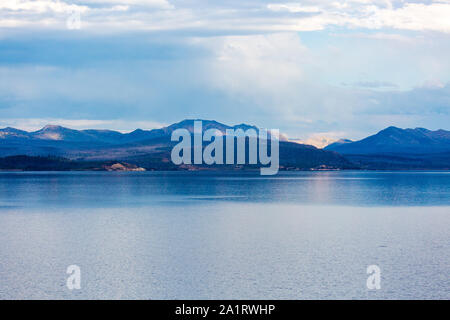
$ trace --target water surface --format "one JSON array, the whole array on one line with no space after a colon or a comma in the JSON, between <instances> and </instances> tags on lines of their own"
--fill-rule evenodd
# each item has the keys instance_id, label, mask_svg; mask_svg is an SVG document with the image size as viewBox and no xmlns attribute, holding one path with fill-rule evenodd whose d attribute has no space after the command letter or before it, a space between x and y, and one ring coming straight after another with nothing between
<instances>
[{"instance_id":1,"label":"water surface","mask_svg":"<svg viewBox=\"0 0 450 320\"><path fill-rule=\"evenodd\" d=\"M325 298L390 299L450 299L450 174L446 172L347 172L283 172L273 177L262 177L256 172L157 172L129 173L72 172L56 173L0 173L0 299L28 298L199 299L321 299ZM73 264L80 266L82 274L81 290L68 290L66 286L66 267ZM382 270L381 289L372 291L366 288L366 267L374 263Z\"/></svg>"}]
</instances>

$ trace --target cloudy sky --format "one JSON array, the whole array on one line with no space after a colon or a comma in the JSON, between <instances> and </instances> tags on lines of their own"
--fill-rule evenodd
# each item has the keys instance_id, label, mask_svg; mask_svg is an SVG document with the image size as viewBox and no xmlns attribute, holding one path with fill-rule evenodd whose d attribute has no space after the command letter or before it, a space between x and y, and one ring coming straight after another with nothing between
<instances>
[{"instance_id":1,"label":"cloudy sky","mask_svg":"<svg viewBox=\"0 0 450 320\"><path fill-rule=\"evenodd\" d=\"M308 139L362 138L387 126L441 128L450 130L450 0L354 0L340 1L312 0L303 1L229 0L225 1L173 0L0 0L0 127L11 126L32 130L49 123L60 124L74 128L108 128L128 131L138 127L148 129L190 118L214 119L228 124L247 123L269 128L278 128L291 138Z\"/></svg>"}]
</instances>

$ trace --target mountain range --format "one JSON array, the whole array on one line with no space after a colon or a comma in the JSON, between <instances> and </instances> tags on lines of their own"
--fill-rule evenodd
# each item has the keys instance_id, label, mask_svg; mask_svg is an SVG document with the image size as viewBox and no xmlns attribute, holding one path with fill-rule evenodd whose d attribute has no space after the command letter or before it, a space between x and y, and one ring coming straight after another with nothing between
<instances>
[{"instance_id":1,"label":"mountain range","mask_svg":"<svg viewBox=\"0 0 450 320\"><path fill-rule=\"evenodd\" d=\"M54 125L48 125L39 130L33 132L29 132L9 127L0 130L0 139L13 142L22 141L27 141L32 144L29 140L53 142L58 141L97 144L117 144L128 143L168 136L175 130L181 128L186 129L193 134L195 120L184 120L182 121L160 129L147 130L137 129L129 133L122 133L117 131L89 129L87 130L76 130ZM244 129L242 130L253 129L258 130L257 127L244 124L229 126L223 124L216 121L203 120L203 131L212 128L218 129L224 134L226 129Z\"/></svg>"},{"instance_id":2,"label":"mountain range","mask_svg":"<svg viewBox=\"0 0 450 320\"><path fill-rule=\"evenodd\" d=\"M128 168L144 168L148 170L159 170L198 169L203 166L183 165L177 166L172 163L170 157L171 150L177 142L171 142L171 134L175 129L183 128L193 133L195 120L189 119L159 129L147 130L138 129L129 133L125 133L109 130L76 130L54 125L48 125L37 131L29 132L9 127L0 130L0 157L26 156L30 157L27 168L34 168L37 162L40 168L47 168L52 165L42 164L47 157L55 164L55 157L63 159L58 168L111 168L111 161L117 161ZM323 169L450 169L450 131L441 130L433 131L422 128L406 129L389 127L373 135L358 141L343 139L330 144L322 149L309 145L284 140L280 140L280 169L304 170ZM230 126L211 120L201 120L203 131L213 128L225 133L227 129L260 130L255 126L244 124ZM8 163L8 169L13 169L14 158L10 158L0 163L0 170L3 163ZM249 165L228 167L235 169L253 167ZM27 159L20 158L23 165ZM205 168L215 168L213 165Z\"/></svg>"},{"instance_id":3,"label":"mountain range","mask_svg":"<svg viewBox=\"0 0 450 320\"><path fill-rule=\"evenodd\" d=\"M433 131L423 128L407 129L403 129L391 126L373 135L358 141L344 140L340 140L337 142L329 145L324 149L336 151L342 154L372 154L395 153L417 154L432 153L438 153L450 151L450 131L441 130Z\"/></svg>"},{"instance_id":4,"label":"mountain range","mask_svg":"<svg viewBox=\"0 0 450 320\"><path fill-rule=\"evenodd\" d=\"M440 130L432 131L424 128L406 129L391 126L373 135L358 141L345 140L341 140L331 144L324 148L325 150L338 152L355 164L366 169L450 169L450 131Z\"/></svg>"},{"instance_id":5,"label":"mountain range","mask_svg":"<svg viewBox=\"0 0 450 320\"><path fill-rule=\"evenodd\" d=\"M12 128L0 129L0 157L8 157L22 155L42 158L33 158L32 162L41 161L43 157L59 157L72 161L85 161L89 162L108 161L120 161L150 170L166 170L210 168L215 168L214 166L190 165L183 165L177 166L172 163L170 155L172 149L178 142L171 141L171 134L175 129L183 128L192 133L194 132L194 119L188 119L159 129L149 130L138 129L129 133L124 133L108 130L75 130L53 125L48 125L37 131L29 132ZM280 141L280 169L345 169L356 168L352 163L336 152L319 149L313 146L286 141ZM212 128L220 130L224 135L227 129L249 129L260 130L255 126L244 124L229 126L213 120L201 120L203 132ZM241 165L239 166L227 166L234 169L251 168L255 165ZM226 169L226 165L219 167Z\"/></svg>"}]
</instances>

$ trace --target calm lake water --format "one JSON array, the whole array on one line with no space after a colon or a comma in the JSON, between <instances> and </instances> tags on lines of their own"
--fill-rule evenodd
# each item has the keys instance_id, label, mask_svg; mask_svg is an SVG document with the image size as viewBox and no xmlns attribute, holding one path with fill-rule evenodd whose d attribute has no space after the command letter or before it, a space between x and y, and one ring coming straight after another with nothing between
<instances>
[{"instance_id":1,"label":"calm lake water","mask_svg":"<svg viewBox=\"0 0 450 320\"><path fill-rule=\"evenodd\" d=\"M119 299L355 299L450 299L450 172L283 172L274 177L261 177L258 173L176 172L110 173L78 172L56 173L0 173L0 299L78 299L82 298ZM366 285L366 267L377 264L381 270L381 290L369 290ZM81 269L81 289L70 291L66 286L68 265L78 265Z\"/></svg>"}]
</instances>

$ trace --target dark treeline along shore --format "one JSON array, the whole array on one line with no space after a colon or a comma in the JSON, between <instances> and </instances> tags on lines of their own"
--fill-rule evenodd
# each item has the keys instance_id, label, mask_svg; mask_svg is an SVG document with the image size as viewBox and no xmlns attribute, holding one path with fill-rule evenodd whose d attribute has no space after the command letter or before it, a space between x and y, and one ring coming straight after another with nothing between
<instances>
[{"instance_id":1,"label":"dark treeline along shore","mask_svg":"<svg viewBox=\"0 0 450 320\"><path fill-rule=\"evenodd\" d=\"M196 170L200 169L225 170L257 169L258 165L174 165L170 156L172 148L178 143L171 141L171 134L175 129L184 128L193 133L195 120L185 120L160 129L148 130L139 129L127 134L109 130L76 130L50 125L34 132L29 132L11 128L0 129L0 170L52 171L89 170L116 171L172 170ZM359 141L353 141L344 139L329 145L322 150L313 146L280 140L280 170L333 170L356 169L383 170L450 170L450 131L441 130L431 131L423 128L407 129L390 127ZM202 120L203 131L214 128L224 133L226 129L253 129L258 131L257 127L244 124L230 126L214 121Z\"/></svg>"}]
</instances>

